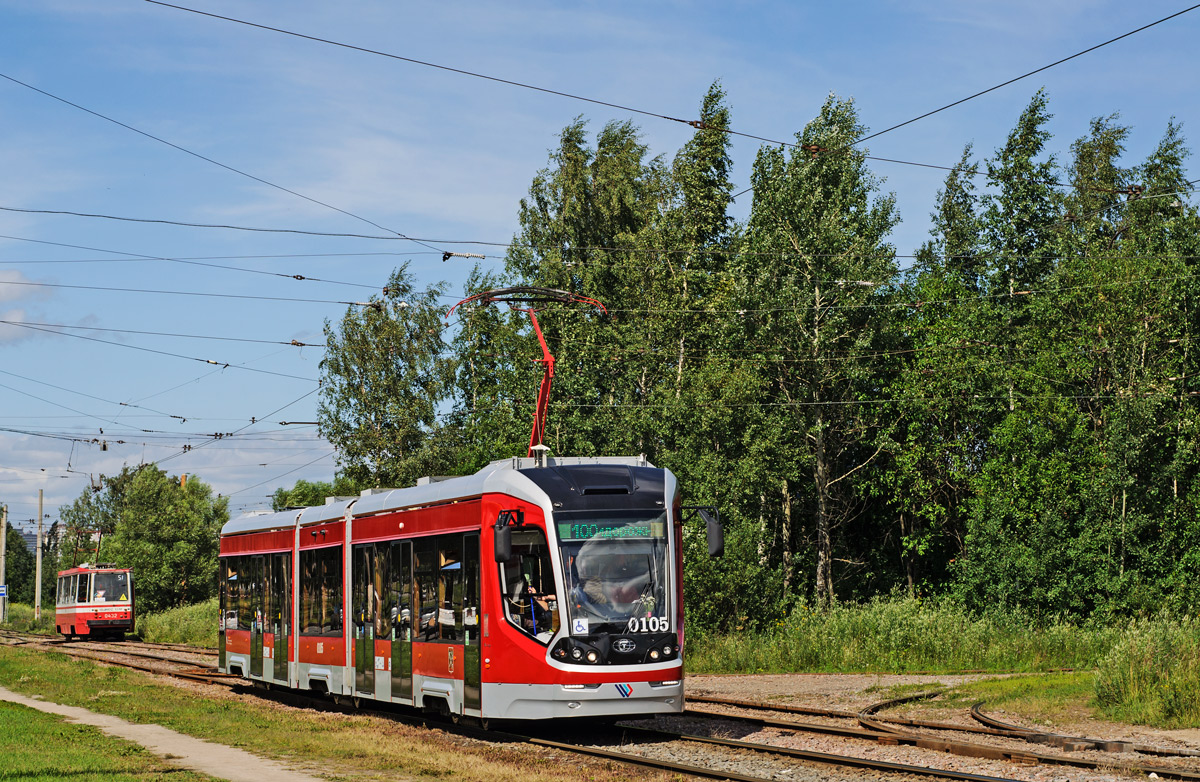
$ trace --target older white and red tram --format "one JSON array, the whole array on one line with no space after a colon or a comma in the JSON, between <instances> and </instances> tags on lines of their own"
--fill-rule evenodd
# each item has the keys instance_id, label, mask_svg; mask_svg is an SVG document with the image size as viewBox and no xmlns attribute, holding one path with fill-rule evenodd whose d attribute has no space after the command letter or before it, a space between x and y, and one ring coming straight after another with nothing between
<instances>
[{"instance_id":1,"label":"older white and red tram","mask_svg":"<svg viewBox=\"0 0 1200 782\"><path fill-rule=\"evenodd\" d=\"M473 476L423 480L413 488L365 492L361 497L329 499L325 506L232 519L221 532L220 670L264 683L407 705L486 720L613 716L680 711L683 705L682 509L675 475L638 457L516 459L494 462Z\"/></svg>"},{"instance_id":2,"label":"older white and red tram","mask_svg":"<svg viewBox=\"0 0 1200 782\"><path fill-rule=\"evenodd\" d=\"M134 631L135 611L132 570L109 564L90 564L86 563L58 573L56 597L56 631L67 637L123 638L125 633Z\"/></svg>"}]
</instances>

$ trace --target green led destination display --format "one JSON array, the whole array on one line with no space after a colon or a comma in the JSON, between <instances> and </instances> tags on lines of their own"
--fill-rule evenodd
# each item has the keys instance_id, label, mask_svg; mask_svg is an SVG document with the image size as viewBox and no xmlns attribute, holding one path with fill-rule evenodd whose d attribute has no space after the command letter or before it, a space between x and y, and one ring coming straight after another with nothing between
<instances>
[{"instance_id":1,"label":"green led destination display","mask_svg":"<svg viewBox=\"0 0 1200 782\"><path fill-rule=\"evenodd\" d=\"M556 526L560 540L623 539L641 539L664 538L666 534L666 524L660 520L583 520L568 522L559 522Z\"/></svg>"}]
</instances>

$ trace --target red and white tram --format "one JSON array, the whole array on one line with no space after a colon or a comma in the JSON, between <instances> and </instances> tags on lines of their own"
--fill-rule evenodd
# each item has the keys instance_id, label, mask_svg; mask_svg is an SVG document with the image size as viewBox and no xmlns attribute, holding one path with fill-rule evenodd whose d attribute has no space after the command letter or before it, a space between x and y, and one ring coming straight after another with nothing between
<instances>
[{"instance_id":1,"label":"red and white tram","mask_svg":"<svg viewBox=\"0 0 1200 782\"><path fill-rule=\"evenodd\" d=\"M473 476L423 480L411 488L369 491L356 498L330 498L325 506L234 519L221 532L220 670L258 681L359 699L373 699L487 720L612 716L681 711L683 704L682 508L675 475L638 457L513 459L492 463ZM719 530L705 509L710 528L710 553L717 553Z\"/></svg>"},{"instance_id":2,"label":"red and white tram","mask_svg":"<svg viewBox=\"0 0 1200 782\"><path fill-rule=\"evenodd\" d=\"M56 600L56 630L65 637L123 638L125 633L134 631L134 596L132 570L109 564L84 564L58 573Z\"/></svg>"}]
</instances>

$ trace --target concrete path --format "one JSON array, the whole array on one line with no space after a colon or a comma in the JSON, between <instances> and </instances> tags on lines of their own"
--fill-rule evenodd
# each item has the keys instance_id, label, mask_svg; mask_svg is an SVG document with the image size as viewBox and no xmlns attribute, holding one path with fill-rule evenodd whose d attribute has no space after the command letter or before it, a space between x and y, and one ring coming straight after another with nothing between
<instances>
[{"instance_id":1,"label":"concrete path","mask_svg":"<svg viewBox=\"0 0 1200 782\"><path fill-rule=\"evenodd\" d=\"M57 704L21 695L0 687L0 699L45 712L64 716L70 722L96 726L105 733L135 742L172 764L234 782L321 782L320 778L289 770L281 763L261 758L246 751L190 737L157 725L136 724L116 717L95 713L85 709Z\"/></svg>"}]
</instances>

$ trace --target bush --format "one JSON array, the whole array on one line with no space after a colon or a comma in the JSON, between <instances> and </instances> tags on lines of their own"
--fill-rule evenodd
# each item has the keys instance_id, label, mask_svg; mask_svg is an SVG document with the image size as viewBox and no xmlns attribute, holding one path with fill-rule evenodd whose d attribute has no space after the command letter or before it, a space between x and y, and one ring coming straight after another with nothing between
<instances>
[{"instance_id":1,"label":"bush","mask_svg":"<svg viewBox=\"0 0 1200 782\"><path fill-rule=\"evenodd\" d=\"M991 671L1030 671L1057 668L1092 668L1113 645L1119 629L1089 628L1059 623L1037 628L1027 617L1006 611L975 617L953 602L894 597L873 600L864 604L836 604L822 611L803 604L768 632L702 636L691 640L688 667L693 672L877 671L881 672L986 670Z\"/></svg>"},{"instance_id":2,"label":"bush","mask_svg":"<svg viewBox=\"0 0 1200 782\"><path fill-rule=\"evenodd\" d=\"M160 643L183 643L212 648L217 648L217 634L219 619L219 610L217 597L188 606L140 616L136 620L137 635L144 641Z\"/></svg>"},{"instance_id":3,"label":"bush","mask_svg":"<svg viewBox=\"0 0 1200 782\"><path fill-rule=\"evenodd\" d=\"M1192 618L1178 619L1160 617L1153 620L1141 620L1130 624L1108 655L1100 662L1095 685L1097 701L1110 717L1124 721L1175 728L1200 726L1200 622Z\"/></svg>"},{"instance_id":4,"label":"bush","mask_svg":"<svg viewBox=\"0 0 1200 782\"><path fill-rule=\"evenodd\" d=\"M34 620L34 606L11 602L8 606L8 620L3 626L8 629L24 632L51 634L56 632L54 617L55 613L53 606L48 609L43 607L40 620Z\"/></svg>"}]
</instances>

